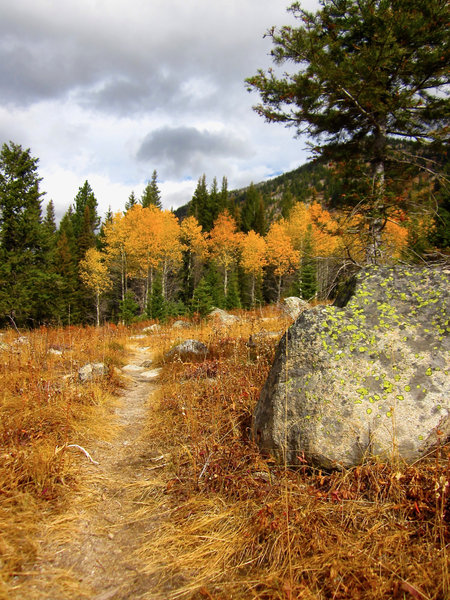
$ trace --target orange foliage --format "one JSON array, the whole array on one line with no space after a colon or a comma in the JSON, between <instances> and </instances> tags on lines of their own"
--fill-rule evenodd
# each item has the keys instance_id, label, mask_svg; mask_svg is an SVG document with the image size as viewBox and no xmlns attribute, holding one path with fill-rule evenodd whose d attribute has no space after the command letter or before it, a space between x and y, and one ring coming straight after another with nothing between
<instances>
[{"instance_id":1,"label":"orange foliage","mask_svg":"<svg viewBox=\"0 0 450 600\"><path fill-rule=\"evenodd\" d=\"M208 245L207 240L197 219L193 216L189 216L182 221L181 226L181 240L186 246L192 254L202 259L206 258L208 254Z\"/></svg>"},{"instance_id":2,"label":"orange foliage","mask_svg":"<svg viewBox=\"0 0 450 600\"><path fill-rule=\"evenodd\" d=\"M240 242L242 234L237 233L237 226L233 217L226 210L218 216L210 233L209 245L211 255L215 261L224 271L224 292L227 293L227 279L228 272L237 259L240 246Z\"/></svg>"},{"instance_id":3,"label":"orange foliage","mask_svg":"<svg viewBox=\"0 0 450 600\"><path fill-rule=\"evenodd\" d=\"M267 252L267 264L274 266L274 272L277 277L281 277L291 272L299 266L299 252L295 249L288 232L288 223L283 219L272 224L266 236Z\"/></svg>"},{"instance_id":4,"label":"orange foliage","mask_svg":"<svg viewBox=\"0 0 450 600\"><path fill-rule=\"evenodd\" d=\"M314 251L314 255L323 257L334 255L338 251L339 245L339 239L337 235L338 227L337 221L333 217L327 210L323 209L319 203L315 202L310 205L302 203L297 203L291 210L287 224L287 231L296 250L302 252L305 242L305 238L309 225L311 232L311 240Z\"/></svg>"},{"instance_id":5,"label":"orange foliage","mask_svg":"<svg viewBox=\"0 0 450 600\"><path fill-rule=\"evenodd\" d=\"M251 229L248 234L242 237L241 242L241 265L244 271L253 275L258 276L262 273L263 268L267 263L267 257L266 259L267 249L265 239Z\"/></svg>"}]
</instances>

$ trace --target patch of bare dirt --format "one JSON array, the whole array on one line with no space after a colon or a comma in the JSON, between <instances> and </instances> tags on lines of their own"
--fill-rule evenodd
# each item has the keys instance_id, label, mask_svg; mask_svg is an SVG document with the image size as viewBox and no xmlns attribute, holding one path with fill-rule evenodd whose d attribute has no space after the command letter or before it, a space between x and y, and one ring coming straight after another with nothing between
<instances>
[{"instance_id":1,"label":"patch of bare dirt","mask_svg":"<svg viewBox=\"0 0 450 600\"><path fill-rule=\"evenodd\" d=\"M133 346L129 358L130 364L137 367L124 370L128 383L115 411L118 422L118 433L111 442L98 442L86 450L98 464L94 464L86 458L81 467L83 486L67 513L61 514L59 521L52 519L42 543L41 559L28 575L28 580L18 585L18 597L31 599L76 600L137 600L142 597L151 598L152 579L145 575L135 556L141 537L157 526L152 516L136 519L136 489L144 484L149 472L160 467L163 458L148 450L141 438L143 428L152 395L157 388L154 372L153 377L138 367L150 364L148 351Z\"/></svg>"}]
</instances>

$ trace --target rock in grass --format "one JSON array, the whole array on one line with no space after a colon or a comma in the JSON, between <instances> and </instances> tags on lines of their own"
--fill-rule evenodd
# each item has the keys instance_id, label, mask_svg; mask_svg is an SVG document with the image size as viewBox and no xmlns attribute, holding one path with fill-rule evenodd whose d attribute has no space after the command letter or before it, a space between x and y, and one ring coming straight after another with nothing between
<instances>
[{"instance_id":1,"label":"rock in grass","mask_svg":"<svg viewBox=\"0 0 450 600\"><path fill-rule=\"evenodd\" d=\"M166 353L166 358L170 359L177 358L183 361L189 361L195 359L201 359L205 358L208 352L207 346L201 342L197 340L193 339L188 339L174 347Z\"/></svg>"},{"instance_id":2,"label":"rock in grass","mask_svg":"<svg viewBox=\"0 0 450 600\"><path fill-rule=\"evenodd\" d=\"M219 308L215 308L209 313L208 317L217 320L221 323L227 325L231 325L239 321L240 321L239 317L232 315L228 313L224 310Z\"/></svg>"},{"instance_id":3,"label":"rock in grass","mask_svg":"<svg viewBox=\"0 0 450 600\"><path fill-rule=\"evenodd\" d=\"M160 325L156 323L146 327L141 331L146 334L152 333L155 333L161 330L161 326Z\"/></svg>"},{"instance_id":4,"label":"rock in grass","mask_svg":"<svg viewBox=\"0 0 450 600\"><path fill-rule=\"evenodd\" d=\"M91 381L97 378L102 377L107 373L107 369L105 363L88 363L79 369L78 374L78 378L81 383Z\"/></svg>"},{"instance_id":5,"label":"rock in grass","mask_svg":"<svg viewBox=\"0 0 450 600\"><path fill-rule=\"evenodd\" d=\"M297 464L304 460L323 468L348 467L358 464L371 454L384 459L398 455L407 461L416 460L436 444L450 438L449 400L450 396L449 373L450 336L449 321L450 269L441 266L415 267L396 266L389 268L371 267L363 270L342 289L334 306L314 308L303 312L281 340L274 363L260 397L253 419L253 432L259 446L291 464Z\"/></svg>"},{"instance_id":6,"label":"rock in grass","mask_svg":"<svg viewBox=\"0 0 450 600\"><path fill-rule=\"evenodd\" d=\"M190 323L183 320L178 320L174 322L172 326L174 328L187 328L191 326L191 324Z\"/></svg>"},{"instance_id":7,"label":"rock in grass","mask_svg":"<svg viewBox=\"0 0 450 600\"><path fill-rule=\"evenodd\" d=\"M283 300L281 307L286 314L294 320L296 320L301 313L307 309L311 306L305 301L297 297L293 296L292 297L288 297Z\"/></svg>"}]
</instances>

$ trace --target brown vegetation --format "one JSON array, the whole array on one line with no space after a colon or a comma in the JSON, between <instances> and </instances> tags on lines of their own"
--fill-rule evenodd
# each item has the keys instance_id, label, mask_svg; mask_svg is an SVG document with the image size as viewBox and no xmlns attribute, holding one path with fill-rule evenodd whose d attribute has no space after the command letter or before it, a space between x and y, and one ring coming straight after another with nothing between
<instances>
[{"instance_id":1,"label":"brown vegetation","mask_svg":"<svg viewBox=\"0 0 450 600\"><path fill-rule=\"evenodd\" d=\"M124 354L125 329L109 326L99 329L91 328L39 329L19 337L12 330L3 335L0 356L1 381L0 404L0 598L8 598L17 577L32 563L37 551L36 532L44 520L62 510L79 483L77 476L79 460L87 460L83 452L94 439L106 439L111 433L111 428L105 425L105 420L111 421L111 396L117 385L113 369ZM100 382L91 382L80 386L77 376L78 368L89 362L103 362L109 366L109 375Z\"/></svg>"},{"instance_id":2,"label":"brown vegetation","mask_svg":"<svg viewBox=\"0 0 450 600\"><path fill-rule=\"evenodd\" d=\"M149 574L158 575L162 597L224 600L229 598L280 599L379 599L386 598L444 599L450 594L447 545L449 541L449 449L444 447L419 463L408 466L395 461L389 464L374 461L346 472L326 473L305 468L294 471L278 465L260 455L250 438L251 414L269 368L277 340L263 332L281 329L279 320L265 321L270 316L267 309L262 313L247 314L247 322L225 330L202 329L200 339L209 344L210 356L201 363L169 363L164 366L162 391L157 409L148 425L149 440L157 438L159 446L170 447L173 469L166 477L165 492L152 497L150 484L145 502L148 509L157 510L163 503L166 517L160 527L142 547ZM246 343L252 333L252 344Z\"/></svg>"},{"instance_id":3,"label":"brown vegetation","mask_svg":"<svg viewBox=\"0 0 450 600\"><path fill-rule=\"evenodd\" d=\"M159 392L152 397L145 437L149 455L154 456L146 480L135 487L135 513L126 517L139 530L139 523L152 518L157 526L142 534L137 557L153 586L139 598L294 600L357 599L445 599L450 593L448 569L450 454L445 445L420 462L409 466L394 460L389 464L373 461L351 470L331 474L310 469L307 465L294 471L260 455L250 437L251 415L269 369L276 343L289 322L271 307L241 315L244 319L230 326L202 322L192 323L190 328L176 330L167 325L141 342L157 350L162 368ZM117 385L112 371L101 388L98 383L81 387L69 375L87 361L104 361L113 366L123 358L126 329L108 328L41 330L27 335L28 344L15 344L11 331L3 339L11 348L2 352L1 441L0 550L1 580L0 597L6 598L15 585L15 577L28 568L36 552L35 532L39 521L64 510L78 484L77 464L87 458L75 449L60 449L73 442L89 450L96 436L106 438L114 420L107 397ZM185 338L197 338L210 348L206 359L187 363L163 358L166 350ZM49 353L51 346L63 348L62 356Z\"/></svg>"}]
</instances>

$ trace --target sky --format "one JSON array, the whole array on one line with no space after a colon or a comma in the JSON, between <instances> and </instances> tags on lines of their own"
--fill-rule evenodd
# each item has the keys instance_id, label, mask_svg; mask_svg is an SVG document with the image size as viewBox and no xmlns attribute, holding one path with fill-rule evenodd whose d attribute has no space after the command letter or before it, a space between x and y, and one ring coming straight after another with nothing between
<instances>
[{"instance_id":1,"label":"sky","mask_svg":"<svg viewBox=\"0 0 450 600\"><path fill-rule=\"evenodd\" d=\"M31 155L39 159L38 174L42 177L41 190L46 193L43 204L53 199L58 220L73 201L79 188L88 180L95 194L102 216L110 207L114 213L123 209L132 190L138 198L156 169L164 208L176 208L190 201L200 175L205 174L208 185L216 176L220 185L223 176L227 176L229 189L236 189L293 169L307 161L306 140L294 138L294 131L279 124L268 124L251 109L260 97L246 90L245 78L271 66L271 41L263 35L270 27L292 23L294 17L286 11L288 0L0 0L0 145L11 141L31 150ZM314 11L318 5L318 0L303 0L302 7Z\"/></svg>"}]
</instances>

